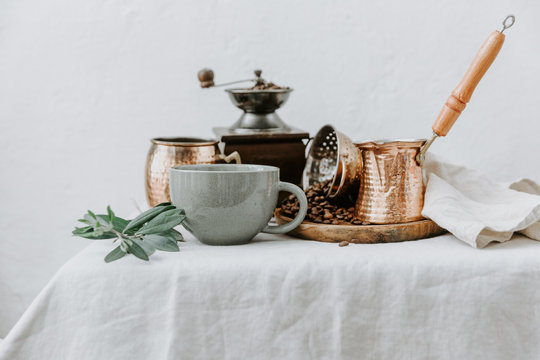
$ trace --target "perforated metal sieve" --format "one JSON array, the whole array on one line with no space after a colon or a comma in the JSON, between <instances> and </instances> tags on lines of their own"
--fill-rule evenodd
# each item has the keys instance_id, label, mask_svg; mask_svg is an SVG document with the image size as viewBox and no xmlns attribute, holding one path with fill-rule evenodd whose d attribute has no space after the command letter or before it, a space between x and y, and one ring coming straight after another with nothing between
<instances>
[{"instance_id":1,"label":"perforated metal sieve","mask_svg":"<svg viewBox=\"0 0 540 360\"><path fill-rule=\"evenodd\" d=\"M327 196L332 198L342 194L350 193L348 190L356 188L359 182L362 165L358 150L350 139L330 125L326 125L319 130L313 141L306 160L306 164L303 175L303 187L306 189L314 184L329 180L332 182Z\"/></svg>"}]
</instances>

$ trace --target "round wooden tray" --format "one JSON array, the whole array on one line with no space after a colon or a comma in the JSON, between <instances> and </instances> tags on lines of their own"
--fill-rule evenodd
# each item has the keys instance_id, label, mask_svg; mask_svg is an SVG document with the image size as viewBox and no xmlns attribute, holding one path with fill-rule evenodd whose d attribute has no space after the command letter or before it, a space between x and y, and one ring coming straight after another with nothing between
<instances>
[{"instance_id":1,"label":"round wooden tray","mask_svg":"<svg viewBox=\"0 0 540 360\"><path fill-rule=\"evenodd\" d=\"M401 224L371 225L334 225L314 223L305 221L295 229L288 233L288 234L298 238L326 242L336 242L347 241L357 243L383 243L398 242L422 239L437 236L445 233L446 231L431 220L426 219L418 221ZM292 219L284 215L280 209L276 209L275 214L276 222L280 225L291 221Z\"/></svg>"}]
</instances>

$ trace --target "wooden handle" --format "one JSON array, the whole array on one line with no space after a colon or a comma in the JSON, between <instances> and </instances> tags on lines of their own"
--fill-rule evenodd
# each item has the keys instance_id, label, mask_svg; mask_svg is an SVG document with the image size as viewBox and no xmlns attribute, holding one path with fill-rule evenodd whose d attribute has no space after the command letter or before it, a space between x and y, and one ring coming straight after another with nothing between
<instances>
[{"instance_id":1,"label":"wooden handle","mask_svg":"<svg viewBox=\"0 0 540 360\"><path fill-rule=\"evenodd\" d=\"M440 136L445 136L449 131L461 113L465 108L471 97L476 87L492 63L502 47L505 37L505 35L498 31L494 31L486 40L476 55L463 78L446 102L432 127L433 131Z\"/></svg>"}]
</instances>

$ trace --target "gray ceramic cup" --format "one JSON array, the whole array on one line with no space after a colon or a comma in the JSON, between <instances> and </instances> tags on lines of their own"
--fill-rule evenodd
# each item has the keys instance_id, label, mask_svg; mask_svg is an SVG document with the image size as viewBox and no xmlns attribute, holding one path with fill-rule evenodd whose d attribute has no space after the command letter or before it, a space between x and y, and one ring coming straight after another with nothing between
<instances>
[{"instance_id":1,"label":"gray ceramic cup","mask_svg":"<svg viewBox=\"0 0 540 360\"><path fill-rule=\"evenodd\" d=\"M297 227L303 220L307 211L307 200L305 194L298 186L288 183L279 181L279 168L271 166L242 164L203 164L199 165L183 165L170 168L170 192L172 203L177 207L185 210L187 216L182 225L202 242L211 245L233 245L249 243L258 232L275 233L286 233ZM278 226L269 226L268 223L272 217L277 204L279 191L286 191L295 194L299 200L300 208L298 215L289 223Z\"/></svg>"}]
</instances>

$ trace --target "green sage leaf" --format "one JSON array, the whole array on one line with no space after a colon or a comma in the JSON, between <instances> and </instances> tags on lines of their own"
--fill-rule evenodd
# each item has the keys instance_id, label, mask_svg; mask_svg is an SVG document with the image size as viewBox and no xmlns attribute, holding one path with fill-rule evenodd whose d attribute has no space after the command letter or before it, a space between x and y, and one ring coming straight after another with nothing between
<instances>
[{"instance_id":1,"label":"green sage leaf","mask_svg":"<svg viewBox=\"0 0 540 360\"><path fill-rule=\"evenodd\" d=\"M143 240L137 238L133 238L132 240L143 249L148 256L150 256L155 252L156 248L150 243Z\"/></svg>"},{"instance_id":2,"label":"green sage leaf","mask_svg":"<svg viewBox=\"0 0 540 360\"><path fill-rule=\"evenodd\" d=\"M161 203L155 206L155 207L164 206L168 206L172 205L171 202L165 202Z\"/></svg>"},{"instance_id":3,"label":"green sage leaf","mask_svg":"<svg viewBox=\"0 0 540 360\"><path fill-rule=\"evenodd\" d=\"M77 236L86 233L88 233L93 231L93 228L89 226L78 228L77 226L72 232L72 234Z\"/></svg>"},{"instance_id":4,"label":"green sage leaf","mask_svg":"<svg viewBox=\"0 0 540 360\"><path fill-rule=\"evenodd\" d=\"M144 212L139 215L134 219L130 221L124 229L123 232L126 233L131 230L138 230L140 227L160 214L164 212L176 208L170 205L166 205L164 206L158 206L148 210Z\"/></svg>"},{"instance_id":5,"label":"green sage leaf","mask_svg":"<svg viewBox=\"0 0 540 360\"><path fill-rule=\"evenodd\" d=\"M177 241L184 241L184 239L181 233L176 230L172 229L169 229L169 230L159 233L156 235L161 235L166 237L172 240Z\"/></svg>"},{"instance_id":6,"label":"green sage leaf","mask_svg":"<svg viewBox=\"0 0 540 360\"><path fill-rule=\"evenodd\" d=\"M91 226L87 226L85 227L79 228L75 228L72 232L73 235L93 240L111 239L117 237L116 234L112 233L113 232L104 231L102 227L97 230L93 230L95 229Z\"/></svg>"},{"instance_id":7,"label":"green sage leaf","mask_svg":"<svg viewBox=\"0 0 540 360\"><path fill-rule=\"evenodd\" d=\"M111 226L109 222L107 216L102 217L98 217L93 213L91 214L86 214L85 213L84 218L87 222L86 223L96 229L101 227L108 228L112 229L112 224Z\"/></svg>"},{"instance_id":8,"label":"green sage leaf","mask_svg":"<svg viewBox=\"0 0 540 360\"><path fill-rule=\"evenodd\" d=\"M117 235L111 232L95 231L79 234L73 234L75 235L84 238L92 240L99 240L112 239L117 238Z\"/></svg>"},{"instance_id":9,"label":"green sage leaf","mask_svg":"<svg viewBox=\"0 0 540 360\"><path fill-rule=\"evenodd\" d=\"M87 224L94 226L96 225L97 219L94 218L88 214L85 214L83 219L85 220Z\"/></svg>"},{"instance_id":10,"label":"green sage leaf","mask_svg":"<svg viewBox=\"0 0 540 360\"><path fill-rule=\"evenodd\" d=\"M121 250L127 253L129 249L129 248L128 244L124 241L123 240L120 244L120 248L123 249Z\"/></svg>"},{"instance_id":11,"label":"green sage leaf","mask_svg":"<svg viewBox=\"0 0 540 360\"><path fill-rule=\"evenodd\" d=\"M119 259L126 255L126 252L123 251L120 246L118 246L110 252L108 253L104 259L106 263L108 263Z\"/></svg>"},{"instance_id":12,"label":"green sage leaf","mask_svg":"<svg viewBox=\"0 0 540 360\"><path fill-rule=\"evenodd\" d=\"M142 247L135 242L134 241L128 244L128 251L137 257L143 260L147 261L149 260L149 256L148 255Z\"/></svg>"},{"instance_id":13,"label":"green sage leaf","mask_svg":"<svg viewBox=\"0 0 540 360\"><path fill-rule=\"evenodd\" d=\"M152 245L156 249L164 251L174 252L178 252L179 248L176 240L172 240L169 238L156 234L151 234L143 236L143 242Z\"/></svg>"},{"instance_id":14,"label":"green sage leaf","mask_svg":"<svg viewBox=\"0 0 540 360\"><path fill-rule=\"evenodd\" d=\"M119 217L115 216L113 221L112 223L113 229L119 232L123 232L123 231L129 222L129 221ZM108 215L101 214L97 214L97 218L103 220L108 221Z\"/></svg>"},{"instance_id":15,"label":"green sage leaf","mask_svg":"<svg viewBox=\"0 0 540 360\"><path fill-rule=\"evenodd\" d=\"M147 223L141 228L137 232L137 234L155 234L163 232L173 228L181 223L186 218L185 213L183 209L171 209L161 213Z\"/></svg>"},{"instance_id":16,"label":"green sage leaf","mask_svg":"<svg viewBox=\"0 0 540 360\"><path fill-rule=\"evenodd\" d=\"M113 223L114 221L115 215L111 208L110 209L110 205L107 206L107 211L109 223Z\"/></svg>"}]
</instances>

